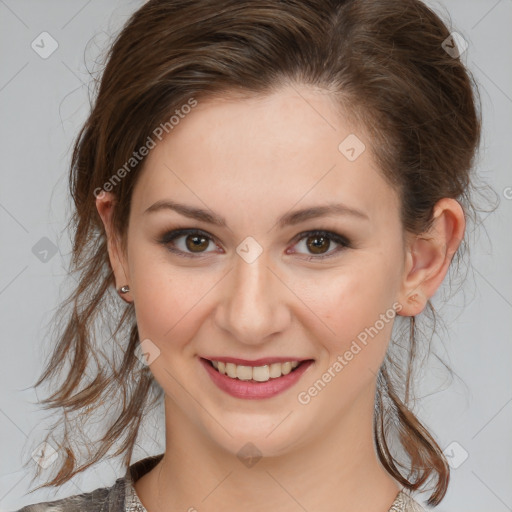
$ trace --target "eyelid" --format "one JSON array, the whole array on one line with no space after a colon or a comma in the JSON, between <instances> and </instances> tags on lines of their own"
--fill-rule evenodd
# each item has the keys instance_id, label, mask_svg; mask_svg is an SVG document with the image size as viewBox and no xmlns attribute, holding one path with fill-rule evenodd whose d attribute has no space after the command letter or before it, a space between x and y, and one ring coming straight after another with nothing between
<instances>
[{"instance_id":1,"label":"eyelid","mask_svg":"<svg viewBox=\"0 0 512 512\"><path fill-rule=\"evenodd\" d=\"M165 246L171 253L181 256L192 258L201 258L202 256L215 251L208 251L196 253L186 252L176 249L170 247L171 243L177 239L191 235L200 235L212 242L215 243L216 239L214 236L198 228L193 228L177 227L177 228L167 231L156 241Z\"/></svg>"},{"instance_id":2,"label":"eyelid","mask_svg":"<svg viewBox=\"0 0 512 512\"><path fill-rule=\"evenodd\" d=\"M309 255L295 251L289 252L287 249L287 254L301 254L309 261L317 261L329 258L334 256L345 249L353 247L351 242L347 237L333 231L322 229L307 230L297 234L289 243L297 244L306 238L313 236L324 236L339 246L339 247L329 251L327 253L318 255L310 254ZM179 249L169 247L175 240L188 235L199 235L216 244L216 237L201 229L197 228L176 227L164 233L157 241L163 245L171 252L177 255L194 259L201 258L213 251L207 251L195 253L189 252L185 252Z\"/></svg>"},{"instance_id":3,"label":"eyelid","mask_svg":"<svg viewBox=\"0 0 512 512\"><path fill-rule=\"evenodd\" d=\"M322 229L305 230L297 235L292 239L293 244L295 245L305 239L312 236L322 236L327 238L339 246L333 250L329 250L327 253L319 255L305 255L307 261L319 261L333 257L345 249L353 247L351 242L347 237L333 231ZM304 254L293 251L292 254Z\"/></svg>"}]
</instances>

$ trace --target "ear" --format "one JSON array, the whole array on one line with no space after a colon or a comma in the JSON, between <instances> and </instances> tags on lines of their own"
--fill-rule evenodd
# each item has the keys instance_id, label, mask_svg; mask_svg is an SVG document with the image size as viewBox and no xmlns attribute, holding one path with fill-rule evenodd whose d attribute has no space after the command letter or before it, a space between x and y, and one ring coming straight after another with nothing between
<instances>
[{"instance_id":1,"label":"ear","mask_svg":"<svg viewBox=\"0 0 512 512\"><path fill-rule=\"evenodd\" d=\"M96 207L104 225L107 239L109 258L115 277L115 284L117 291L121 287L130 283L130 279L126 256L121 249L121 245L112 223L112 215L116 202L115 196L110 193L102 191L96 198ZM121 295L126 302L131 302L131 292Z\"/></svg>"},{"instance_id":2,"label":"ear","mask_svg":"<svg viewBox=\"0 0 512 512\"><path fill-rule=\"evenodd\" d=\"M464 212L461 206L455 199L443 198L436 203L433 213L433 223L428 231L419 235L408 235L406 245L406 254L403 278L399 296L399 302L403 308L396 313L404 316L415 316L423 310L429 298L433 296L441 284L447 272L452 259L464 236L465 224Z\"/></svg>"}]
</instances>

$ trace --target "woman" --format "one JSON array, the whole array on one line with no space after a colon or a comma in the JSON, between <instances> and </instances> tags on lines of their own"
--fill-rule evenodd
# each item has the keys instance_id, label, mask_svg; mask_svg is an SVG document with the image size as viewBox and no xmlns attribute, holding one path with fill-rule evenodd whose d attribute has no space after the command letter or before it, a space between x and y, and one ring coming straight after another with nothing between
<instances>
[{"instance_id":1,"label":"woman","mask_svg":"<svg viewBox=\"0 0 512 512\"><path fill-rule=\"evenodd\" d=\"M459 59L457 41L437 15L418 0L276 1L268 0L149 0L132 16L112 46L93 109L75 144L69 182L76 208L73 263L80 272L78 287L68 300L64 329L48 366L36 386L57 374L65 378L46 405L64 408L65 435L47 442L61 455L56 476L45 485L60 485L102 458L115 443L122 442L115 455L124 453L126 474L111 487L23 508L27 512L53 510L244 511L422 511L410 493L431 484L428 505L439 505L448 487L449 467L438 443L410 410L410 384L416 344L415 317L428 309L463 241L470 202L470 172L480 136L480 123L469 74ZM162 397L165 410L165 452L129 465L143 417ZM104 421L81 457L74 437L98 411ZM406 320L411 333L400 345L391 335ZM113 298L125 307L116 311Z\"/></svg>"}]
</instances>

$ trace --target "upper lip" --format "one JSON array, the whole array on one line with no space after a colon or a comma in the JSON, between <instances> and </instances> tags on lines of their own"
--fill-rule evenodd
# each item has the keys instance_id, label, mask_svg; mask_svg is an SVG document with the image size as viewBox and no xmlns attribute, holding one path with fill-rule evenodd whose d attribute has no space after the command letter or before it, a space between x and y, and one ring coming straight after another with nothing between
<instances>
[{"instance_id":1,"label":"upper lip","mask_svg":"<svg viewBox=\"0 0 512 512\"><path fill-rule=\"evenodd\" d=\"M209 356L202 358L212 361L219 361L227 363L233 363L237 365L254 366L261 366L268 365L274 363L294 362L295 361L300 362L309 360L311 359L306 359L294 357L270 357L262 358L254 360L249 360L238 358L219 356Z\"/></svg>"}]
</instances>

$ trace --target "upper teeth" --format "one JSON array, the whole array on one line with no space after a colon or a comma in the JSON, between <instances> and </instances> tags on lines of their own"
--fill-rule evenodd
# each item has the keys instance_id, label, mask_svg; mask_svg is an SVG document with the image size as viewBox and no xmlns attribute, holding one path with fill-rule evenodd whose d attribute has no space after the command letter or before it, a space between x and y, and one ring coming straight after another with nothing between
<instances>
[{"instance_id":1,"label":"upper teeth","mask_svg":"<svg viewBox=\"0 0 512 512\"><path fill-rule=\"evenodd\" d=\"M237 378L241 380L253 380L261 382L267 381L271 378L277 378L286 375L299 365L299 361L279 363L254 367L250 366L237 365L233 363L225 363L221 361L212 361L213 366L222 374L226 375L232 378Z\"/></svg>"}]
</instances>

